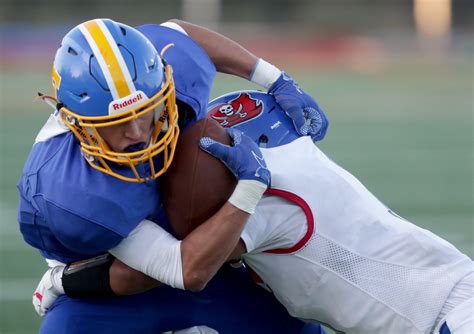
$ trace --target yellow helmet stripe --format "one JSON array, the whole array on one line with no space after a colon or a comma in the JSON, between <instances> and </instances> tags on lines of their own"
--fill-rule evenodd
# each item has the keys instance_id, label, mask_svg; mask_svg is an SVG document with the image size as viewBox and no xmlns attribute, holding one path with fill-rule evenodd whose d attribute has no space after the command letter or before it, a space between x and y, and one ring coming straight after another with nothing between
<instances>
[{"instance_id":1,"label":"yellow helmet stripe","mask_svg":"<svg viewBox=\"0 0 474 334\"><path fill-rule=\"evenodd\" d=\"M127 85L129 93L123 96L121 94L120 97L125 97L132 93L136 92L135 86L129 70L121 53L116 42L112 36L109 30L106 26L103 20L97 20L98 25L99 25L113 50L120 67L119 67L122 71L123 75L125 79L124 83Z\"/></svg>"},{"instance_id":2,"label":"yellow helmet stripe","mask_svg":"<svg viewBox=\"0 0 474 334\"><path fill-rule=\"evenodd\" d=\"M121 53L116 43L102 20L92 20L78 26L85 37L98 61L100 67L103 73L113 97L114 100L127 96L136 91L129 71Z\"/></svg>"},{"instance_id":3,"label":"yellow helmet stripe","mask_svg":"<svg viewBox=\"0 0 474 334\"><path fill-rule=\"evenodd\" d=\"M52 84L54 92L55 97L57 97L57 90L59 89L61 81L61 77L54 66L53 64L52 69Z\"/></svg>"}]
</instances>

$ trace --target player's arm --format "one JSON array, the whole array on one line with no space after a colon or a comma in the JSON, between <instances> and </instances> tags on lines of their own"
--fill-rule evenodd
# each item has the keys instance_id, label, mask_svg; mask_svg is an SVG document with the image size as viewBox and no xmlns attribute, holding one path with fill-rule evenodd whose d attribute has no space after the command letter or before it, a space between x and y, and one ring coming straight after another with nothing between
<instances>
[{"instance_id":1,"label":"player's arm","mask_svg":"<svg viewBox=\"0 0 474 334\"><path fill-rule=\"evenodd\" d=\"M202 270L205 267L209 268L209 265L199 266L200 258L204 257L206 262L215 263L219 263L223 261L222 256L227 252L213 252L214 249L228 246L223 243L222 239L218 240L215 238L208 240L208 234L222 234L220 230L222 225L219 221L226 214L225 210L221 210L215 217L211 218L212 222L207 225L201 225L187 238L181 244L183 264L183 269L186 268L186 273L182 273L187 283L184 284L189 286L191 281L194 281L194 285L201 285L205 283L202 277L207 278L213 275L212 272ZM109 270L109 281L110 287L114 294L118 296L137 294L162 285L160 281L148 276L143 273L128 266L119 260L114 258ZM235 260L239 259L242 254L246 252L246 247L241 238L225 261ZM194 252L196 243L198 245L205 244L204 248L200 249L198 254ZM206 257L209 252L218 257L217 259ZM248 215L237 209L236 214L241 214ZM238 216L237 221L243 221ZM239 228L239 223L233 228ZM232 231L231 235L236 235ZM217 241L218 245L214 245ZM194 268L197 264L198 268ZM191 279L192 275L195 278Z\"/></svg>"},{"instance_id":2,"label":"player's arm","mask_svg":"<svg viewBox=\"0 0 474 334\"><path fill-rule=\"evenodd\" d=\"M35 291L32 300L33 306L39 315L44 316L59 295L65 294L73 298L88 298L109 297L139 293L158 286L163 282L174 287L196 291L202 290L208 282L227 259L238 257L243 252L241 247L236 247L243 229L252 209L267 186L255 188L241 183L229 200L235 204L228 202L211 218L192 232L182 241L177 240L156 224L150 221L144 220L117 246L110 251L120 259L108 254L66 265L62 265L51 268L44 274ZM238 199L244 195L245 200Z\"/></svg>"},{"instance_id":3,"label":"player's arm","mask_svg":"<svg viewBox=\"0 0 474 334\"><path fill-rule=\"evenodd\" d=\"M206 261L213 263L222 262L221 256L225 252L212 252L219 257L218 259L207 258L208 248L215 249L226 245L214 245L217 239L208 240L208 233L215 233L220 234L221 232L216 230L220 229L219 219L221 219L220 214L226 214L221 211L219 215L215 217L215 223L211 223L211 226L206 227L202 225L196 229L194 237L185 239L181 246L182 250L183 263L187 263L183 267L188 271L182 275L188 277L195 276L194 281L196 285L205 283L200 276L209 277L212 273L203 271L202 267L194 268L192 267L199 263L199 258L204 255ZM162 285L162 283L128 266L119 260L115 259L109 269L109 281L110 287L114 294L118 296L137 294ZM225 261L238 260L246 250L245 244L240 238L239 241ZM205 249L198 250L200 254L194 254L194 243L201 244L205 244ZM237 214L242 214L241 210L237 210ZM204 237L206 240L199 240ZM186 281L191 281L191 279L186 279Z\"/></svg>"},{"instance_id":4,"label":"player's arm","mask_svg":"<svg viewBox=\"0 0 474 334\"><path fill-rule=\"evenodd\" d=\"M144 220L118 245L110 250L113 255L135 270L167 285L177 288L195 291L202 290L234 249L250 214L227 202L219 211L204 223L194 230L182 241L176 239L156 224L150 221ZM114 273L112 265L110 273L110 282L115 294L124 294L135 293L153 286L138 273L121 268Z\"/></svg>"},{"instance_id":5,"label":"player's arm","mask_svg":"<svg viewBox=\"0 0 474 334\"><path fill-rule=\"evenodd\" d=\"M293 121L296 129L300 135L310 135L314 141L323 140L328 127L328 120L316 101L301 89L295 80L275 66L253 54L238 43L212 30L181 20L175 19L168 21L178 25L206 51L219 72L235 75L251 81L267 89L269 93L274 95L277 102Z\"/></svg>"},{"instance_id":6,"label":"player's arm","mask_svg":"<svg viewBox=\"0 0 474 334\"><path fill-rule=\"evenodd\" d=\"M246 223L250 214L242 210L227 202L215 215L204 224L198 227L187 237L182 242L181 247L183 266L183 274L184 284L186 288L194 291L199 291L203 289L230 255L236 247Z\"/></svg>"},{"instance_id":7,"label":"player's arm","mask_svg":"<svg viewBox=\"0 0 474 334\"><path fill-rule=\"evenodd\" d=\"M234 257L240 247L236 247L253 205L249 206L248 199L243 203L231 198L234 204L227 202L220 210L204 223L194 230L182 241L176 239L156 224L147 220L142 221L120 244L109 251L115 256L105 255L92 259L71 264L66 267L56 269L45 279L52 280L58 289L58 294L65 293L71 297L77 298L118 296L139 293L158 286L162 283L175 287L195 291L202 290L224 262L229 258ZM258 195L248 194L257 202L266 187L257 188ZM237 187L234 196L247 196L247 188L240 194ZM41 291L40 295L45 295L45 291Z\"/></svg>"},{"instance_id":8,"label":"player's arm","mask_svg":"<svg viewBox=\"0 0 474 334\"><path fill-rule=\"evenodd\" d=\"M196 291L203 289L207 283L227 259L237 244L244 226L270 182L270 173L267 168L260 149L253 140L234 129L226 129L233 140L233 146L224 145L206 137L201 139L201 148L220 159L234 174L238 182L236 188L226 204L214 215L199 227L194 230L182 241L177 240L157 225L145 220L126 238L110 251L116 257L131 267L170 286Z\"/></svg>"},{"instance_id":9,"label":"player's arm","mask_svg":"<svg viewBox=\"0 0 474 334\"><path fill-rule=\"evenodd\" d=\"M109 281L110 287L114 294L118 296L122 296L140 293L162 285L162 283L128 266L118 259L115 259L112 264L109 270Z\"/></svg>"},{"instance_id":10,"label":"player's arm","mask_svg":"<svg viewBox=\"0 0 474 334\"><path fill-rule=\"evenodd\" d=\"M189 278L185 281L194 281L194 285L205 285L205 281L202 277L208 278L213 275L212 272L206 272L200 266L194 268L192 267L200 263L199 258L204 256L206 261L213 263L219 263L223 261L221 257L225 252L214 252L211 250L227 245L222 245L221 242L214 238L210 240L207 238L209 233L221 234L219 230L222 224L218 222L221 219L220 214L225 214L223 211L215 217L215 221L208 226L199 226L194 232L194 237L185 239L181 244L183 261L187 265L183 265L187 272L182 275ZM162 283L128 266L116 258L109 269L109 282L111 289L115 295L120 296L135 294L143 292L162 285ZM246 252L246 246L241 238L225 261L235 261L240 259L241 255ZM204 249L199 250L200 254L194 253L194 243L205 245ZM219 259L211 259L206 256L209 252L209 247L214 255L219 256ZM239 209L236 214L240 215L243 212ZM209 265L204 264L205 267L209 268ZM217 241L219 245L213 245ZM194 279L190 279L191 276L195 276ZM205 238L205 240L200 239Z\"/></svg>"},{"instance_id":11,"label":"player's arm","mask_svg":"<svg viewBox=\"0 0 474 334\"><path fill-rule=\"evenodd\" d=\"M110 254L105 254L96 258L51 268L44 274L33 295L32 302L37 313L43 317L50 307L62 293L74 298L94 298L120 296L139 293L161 285L161 281L171 286L194 291L201 291L226 260L239 257L245 250L239 241L242 230L250 214L238 208L232 204L226 203L215 215L188 235L183 241L179 241L151 221L142 221L123 242L111 251L131 266L127 265Z\"/></svg>"},{"instance_id":12,"label":"player's arm","mask_svg":"<svg viewBox=\"0 0 474 334\"><path fill-rule=\"evenodd\" d=\"M253 69L258 60L256 56L239 44L232 40L218 33L204 27L180 20L174 19L169 21L177 24L206 51L219 72L235 75L247 79L250 77ZM275 68L275 81L282 72Z\"/></svg>"}]
</instances>

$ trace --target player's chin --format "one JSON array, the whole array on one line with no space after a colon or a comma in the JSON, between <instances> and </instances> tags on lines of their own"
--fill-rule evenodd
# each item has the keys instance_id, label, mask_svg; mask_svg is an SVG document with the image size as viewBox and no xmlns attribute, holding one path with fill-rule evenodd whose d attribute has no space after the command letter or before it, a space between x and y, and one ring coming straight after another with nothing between
<instances>
[{"instance_id":1,"label":"player's chin","mask_svg":"<svg viewBox=\"0 0 474 334\"><path fill-rule=\"evenodd\" d=\"M146 148L146 142L142 141L144 142L140 142L132 144L131 144L123 148L123 150L119 153L131 153L140 151Z\"/></svg>"}]
</instances>

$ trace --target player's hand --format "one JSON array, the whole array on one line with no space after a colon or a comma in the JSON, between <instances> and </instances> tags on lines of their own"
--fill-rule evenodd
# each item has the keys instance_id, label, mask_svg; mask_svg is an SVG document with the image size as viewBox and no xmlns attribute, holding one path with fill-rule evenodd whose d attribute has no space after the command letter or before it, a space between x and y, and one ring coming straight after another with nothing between
<instances>
[{"instance_id":1,"label":"player's hand","mask_svg":"<svg viewBox=\"0 0 474 334\"><path fill-rule=\"evenodd\" d=\"M267 92L274 96L276 101L292 120L297 131L301 136L309 135L314 142L324 139L328 125L328 120L316 101L301 89L294 79L283 71L279 78L273 83Z\"/></svg>"},{"instance_id":2,"label":"player's hand","mask_svg":"<svg viewBox=\"0 0 474 334\"><path fill-rule=\"evenodd\" d=\"M238 180L253 180L263 183L267 188L270 184L270 172L267 167L261 151L257 144L249 137L243 134L241 131L234 128L225 129L232 139L232 146L225 145L214 140L208 137L204 137L200 139L200 147L207 152L222 161Z\"/></svg>"},{"instance_id":3,"label":"player's hand","mask_svg":"<svg viewBox=\"0 0 474 334\"><path fill-rule=\"evenodd\" d=\"M238 182L233 194L228 201L241 210L251 214L254 212L256 206L266 189L270 186L271 180L271 174L267 166L260 149L256 143L249 137L245 135L240 131L234 128L227 128L226 130L232 139L234 145L230 146L218 142L208 137L204 137L200 139L200 147L204 150L222 161L235 176Z\"/></svg>"},{"instance_id":4,"label":"player's hand","mask_svg":"<svg viewBox=\"0 0 474 334\"><path fill-rule=\"evenodd\" d=\"M36 289L33 295L32 302L36 312L42 317L45 315L49 308L61 294L64 294L64 290L62 286L61 279L65 266L55 266L57 267L49 268L43 276Z\"/></svg>"}]
</instances>

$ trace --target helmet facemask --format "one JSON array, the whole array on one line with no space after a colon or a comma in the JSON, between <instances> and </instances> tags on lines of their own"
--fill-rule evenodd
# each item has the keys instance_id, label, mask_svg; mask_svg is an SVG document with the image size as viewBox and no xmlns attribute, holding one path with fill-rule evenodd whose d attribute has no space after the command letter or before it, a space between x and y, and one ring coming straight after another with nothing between
<instances>
[{"instance_id":1,"label":"helmet facemask","mask_svg":"<svg viewBox=\"0 0 474 334\"><path fill-rule=\"evenodd\" d=\"M95 169L125 181L134 182L143 182L155 179L164 173L170 165L173 158L176 144L179 133L178 120L178 114L176 104L174 83L172 79L171 66L165 65L165 81L163 86L156 94L146 101L127 110L113 115L103 116L83 116L73 112L64 106L58 109L62 120L80 141L82 154L88 163ZM125 123L144 115L148 113L155 113L150 138L145 148L132 152L117 152L111 149L105 140L99 135L99 128ZM143 168L142 163L148 166L147 171Z\"/></svg>"}]
</instances>

